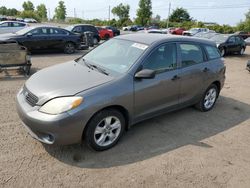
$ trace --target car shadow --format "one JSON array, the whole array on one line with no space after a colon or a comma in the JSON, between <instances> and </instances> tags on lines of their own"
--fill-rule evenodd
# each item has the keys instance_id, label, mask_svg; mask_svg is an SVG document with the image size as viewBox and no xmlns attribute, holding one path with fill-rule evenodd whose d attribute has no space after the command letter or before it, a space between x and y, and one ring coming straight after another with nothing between
<instances>
[{"instance_id":1,"label":"car shadow","mask_svg":"<svg viewBox=\"0 0 250 188\"><path fill-rule=\"evenodd\" d=\"M89 149L84 145L58 146L52 146L44 145L47 152L52 156L62 162L70 165L82 168L105 168L125 165L148 159L168 152L187 145L194 145L205 148L210 148L214 146L207 144L204 140L236 126L250 118L250 105L227 97L220 97L217 102L217 104L213 110L205 113L200 112L191 107L181 110L163 115L154 118L140 123L134 126L125 134L117 145L109 150L101 152L96 152Z\"/></svg>"}]
</instances>

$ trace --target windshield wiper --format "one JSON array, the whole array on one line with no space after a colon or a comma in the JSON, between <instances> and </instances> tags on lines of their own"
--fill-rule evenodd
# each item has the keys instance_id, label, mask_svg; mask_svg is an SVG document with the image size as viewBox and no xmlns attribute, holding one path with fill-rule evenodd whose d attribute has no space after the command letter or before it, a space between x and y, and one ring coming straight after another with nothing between
<instances>
[{"instance_id":1,"label":"windshield wiper","mask_svg":"<svg viewBox=\"0 0 250 188\"><path fill-rule=\"evenodd\" d=\"M106 75L109 75L109 73L107 73L105 69L98 67L97 65L91 64L85 61L87 60L83 59L82 59L86 66L91 69L93 70L93 68L97 69L98 71Z\"/></svg>"}]
</instances>

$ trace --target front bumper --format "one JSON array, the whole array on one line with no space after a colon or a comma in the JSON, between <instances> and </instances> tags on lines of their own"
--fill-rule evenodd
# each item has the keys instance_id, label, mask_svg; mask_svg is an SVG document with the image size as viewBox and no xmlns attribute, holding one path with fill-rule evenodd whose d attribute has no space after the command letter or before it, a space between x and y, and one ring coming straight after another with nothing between
<instances>
[{"instance_id":1,"label":"front bumper","mask_svg":"<svg viewBox=\"0 0 250 188\"><path fill-rule=\"evenodd\" d=\"M37 106L31 107L26 101L22 92L19 92L17 96L17 111L20 118L25 127L28 131L32 137L46 144L55 145L68 145L82 142L82 135L84 127L86 122L80 120L78 115L72 115L68 113L64 113L57 115L52 115L39 112L38 109L41 108Z\"/></svg>"}]
</instances>

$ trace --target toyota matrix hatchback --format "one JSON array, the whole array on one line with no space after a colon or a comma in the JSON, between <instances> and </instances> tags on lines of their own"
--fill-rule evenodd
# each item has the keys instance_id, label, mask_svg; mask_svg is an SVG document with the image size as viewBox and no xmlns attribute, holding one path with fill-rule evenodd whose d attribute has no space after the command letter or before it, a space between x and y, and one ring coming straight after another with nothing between
<instances>
[{"instance_id":1,"label":"toyota matrix hatchback","mask_svg":"<svg viewBox=\"0 0 250 188\"><path fill-rule=\"evenodd\" d=\"M204 39L156 34L131 34L117 37L102 44L82 57L72 61L44 69L33 75L25 84L17 95L17 105L18 113L24 125L32 136L43 143L64 145L78 143L83 140L90 147L97 151L108 149L116 144L126 129L138 122L163 113L194 105L203 112L211 110L214 106L224 84L225 76L225 66L215 43Z\"/></svg>"}]
</instances>

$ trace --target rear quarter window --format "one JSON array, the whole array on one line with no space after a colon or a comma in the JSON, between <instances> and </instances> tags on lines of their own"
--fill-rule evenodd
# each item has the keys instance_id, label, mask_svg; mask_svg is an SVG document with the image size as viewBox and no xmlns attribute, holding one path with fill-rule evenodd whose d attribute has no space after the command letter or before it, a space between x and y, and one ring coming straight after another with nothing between
<instances>
[{"instance_id":1,"label":"rear quarter window","mask_svg":"<svg viewBox=\"0 0 250 188\"><path fill-rule=\"evenodd\" d=\"M221 56L220 52L219 51L216 47L212 46L205 45L204 47L205 49L209 60L216 59L220 58Z\"/></svg>"},{"instance_id":2,"label":"rear quarter window","mask_svg":"<svg viewBox=\"0 0 250 188\"><path fill-rule=\"evenodd\" d=\"M186 67L190 66L204 62L204 57L203 52L200 46L195 44L180 44L180 48L182 61L182 67Z\"/></svg>"}]
</instances>

